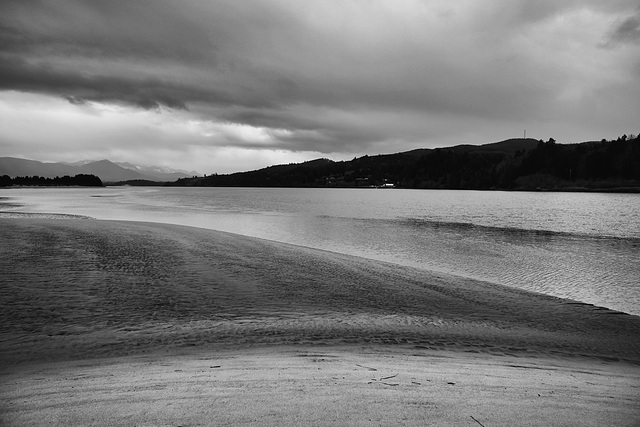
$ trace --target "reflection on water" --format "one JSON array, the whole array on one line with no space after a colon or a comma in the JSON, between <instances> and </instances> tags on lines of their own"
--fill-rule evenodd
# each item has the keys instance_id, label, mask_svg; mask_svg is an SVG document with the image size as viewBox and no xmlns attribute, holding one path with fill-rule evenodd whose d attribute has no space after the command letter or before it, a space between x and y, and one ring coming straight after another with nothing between
<instances>
[{"instance_id":1,"label":"reflection on water","mask_svg":"<svg viewBox=\"0 0 640 427\"><path fill-rule=\"evenodd\" d=\"M640 199L640 195L628 194L526 193L447 191L316 189L138 188L113 187L104 189L14 189L0 191L0 210L75 214L107 219L137 220L172 223L214 229L354 255L421 268L466 276L524 289L582 301L640 315Z\"/></svg>"}]
</instances>

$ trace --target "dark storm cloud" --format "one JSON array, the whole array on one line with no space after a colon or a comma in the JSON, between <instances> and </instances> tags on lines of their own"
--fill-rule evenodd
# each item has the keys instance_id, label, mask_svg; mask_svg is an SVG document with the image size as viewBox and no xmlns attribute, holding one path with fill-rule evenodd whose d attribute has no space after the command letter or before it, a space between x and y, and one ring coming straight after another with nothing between
<instances>
[{"instance_id":1,"label":"dark storm cloud","mask_svg":"<svg viewBox=\"0 0 640 427\"><path fill-rule=\"evenodd\" d=\"M361 4L348 1L344 12L329 3L308 10L293 3L271 2L229 6L224 2L184 2L178 6L172 2L84 1L62 1L55 3L9 2L7 7L15 19L3 21L2 40L5 62L13 63L5 73L12 74L3 87L60 94L75 99L118 101L140 106L164 105L181 108L192 102L221 102L258 108L276 108L298 103L344 108L374 105L383 108L417 109L460 112L487 112L486 103L477 104L475 97L456 95L470 89L484 90L491 87L491 81L479 86L472 83L473 74L460 68L457 60L450 64L439 62L433 41L416 39L421 30L415 36L399 31L404 16L385 23L384 10L372 14L373 24L390 25L387 29L366 24L359 27L358 14ZM441 42L452 40L445 27ZM471 57L467 67L477 68L479 64ZM514 108L506 107L495 114L512 113ZM177 63L185 69L170 70ZM420 11L428 18L429 9ZM344 45L345 36L353 39ZM419 19L411 25L421 25Z\"/></svg>"},{"instance_id":2,"label":"dark storm cloud","mask_svg":"<svg viewBox=\"0 0 640 427\"><path fill-rule=\"evenodd\" d=\"M4 18L0 20L0 37L4 51L21 52L28 54L55 54L63 56L77 55L107 59L122 57L167 57L186 60L203 59L203 47L207 47L207 60L211 59L211 46L207 46L206 32L188 22L188 17L178 13L177 8L171 9L163 6L161 1L155 3L112 0L106 2L93 0L83 1L72 0L48 1L24 1L4 0L0 6Z\"/></svg>"},{"instance_id":3,"label":"dark storm cloud","mask_svg":"<svg viewBox=\"0 0 640 427\"><path fill-rule=\"evenodd\" d=\"M182 88L154 79L147 79L139 81L128 79L122 79L112 76L102 76L88 75L58 70L45 64L31 65L20 59L4 60L0 56L0 89L24 91L29 92L43 92L59 95L63 97L73 104L80 105L88 101L127 103L145 109L158 108L162 105L172 108L185 109L185 105L180 98L186 91Z\"/></svg>"},{"instance_id":4,"label":"dark storm cloud","mask_svg":"<svg viewBox=\"0 0 640 427\"><path fill-rule=\"evenodd\" d=\"M605 44L605 47L613 47L617 45L630 44L640 44L640 6L636 11L634 15L630 16L617 24L609 36Z\"/></svg>"},{"instance_id":5,"label":"dark storm cloud","mask_svg":"<svg viewBox=\"0 0 640 427\"><path fill-rule=\"evenodd\" d=\"M0 7L0 36L0 89L60 95L75 102L90 101L126 103L143 108L156 108L161 105L173 108L186 108L186 103L196 101L228 104L243 101L242 97L236 97L214 87L202 87L175 73L162 71L174 64L203 67L215 65L215 47L209 45L205 33L199 28L191 25L174 10L160 7L156 10L151 5L140 2L100 1L77 2L73 1L47 2L7 2Z\"/></svg>"},{"instance_id":6,"label":"dark storm cloud","mask_svg":"<svg viewBox=\"0 0 640 427\"><path fill-rule=\"evenodd\" d=\"M452 142L487 142L505 129L521 129L528 120L540 124L592 119L580 115L581 109L594 93L626 93L609 89L608 71L590 59L591 51L586 26L627 13L610 35L610 43L632 45L638 41L638 14L628 15L635 5L632 1L552 0L402 1L353 0L304 2L297 0L246 1L184 0L67 0L45 1L3 0L0 4L0 89L59 96L77 107L89 102L124 104L145 110L178 109L206 135L213 134L206 142L221 146L264 147L294 151L339 152L366 152L371 147L398 143L426 145L426 141L449 141L448 134L481 139ZM228 124L255 127L255 131L229 136L220 135ZM625 98L616 102L628 111L636 104ZM606 30L594 27L598 37L605 38ZM626 75L612 80L626 85Z\"/></svg>"}]
</instances>

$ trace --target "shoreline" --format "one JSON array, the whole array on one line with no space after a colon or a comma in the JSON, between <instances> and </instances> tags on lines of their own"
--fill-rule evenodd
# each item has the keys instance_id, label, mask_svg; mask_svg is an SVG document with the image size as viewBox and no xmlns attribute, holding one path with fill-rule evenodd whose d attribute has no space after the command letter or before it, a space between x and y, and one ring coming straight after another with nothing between
<instances>
[{"instance_id":1,"label":"shoreline","mask_svg":"<svg viewBox=\"0 0 640 427\"><path fill-rule=\"evenodd\" d=\"M166 224L119 221L33 218L14 219L0 218L2 252L4 323L2 334L28 347L46 346L49 359L58 351L64 359L64 346L81 339L86 355L98 354L106 341L115 351L135 340L139 350L152 347L157 336L172 337L187 346L199 343L305 344L400 344L467 351L583 356L640 363L640 317L587 304L485 282L345 255L211 230ZM7 358L13 347L8 345L0 353Z\"/></svg>"},{"instance_id":2,"label":"shoreline","mask_svg":"<svg viewBox=\"0 0 640 427\"><path fill-rule=\"evenodd\" d=\"M640 318L577 302L474 280L212 230L166 224L122 221L32 218L0 218L0 301L3 307L0 317L0 421L7 425L85 425L136 424L189 425L229 424L262 425L333 425L342 421L350 425L391 424L424 425L425 419L437 425L504 425L632 425L640 416L636 395L640 382Z\"/></svg>"},{"instance_id":3,"label":"shoreline","mask_svg":"<svg viewBox=\"0 0 640 427\"><path fill-rule=\"evenodd\" d=\"M316 250L358 257L383 263L391 263L410 268L417 268L427 273L440 274L503 285L531 292L573 301L579 303L592 306L598 309L605 309L635 316L640 316L636 306L622 303L617 299L598 298L593 295L572 295L573 292L552 291L539 290L534 286L519 286L513 283L500 283L499 279L489 277L485 278L472 274L461 272L432 269L418 265L409 261L373 257L363 253L334 250L327 248L308 246L302 243L287 242L259 236L221 229L204 225L192 224L191 222L169 221L165 218L158 222L154 221L147 221L136 218L97 218L92 216L62 213L6 211L0 210L0 219L4 218L79 219L85 219L101 221L110 221L142 223L150 223L164 225L190 227L198 229L217 231L230 234L266 240L271 242L288 244ZM621 237L614 234L608 235L578 234L580 233L520 228L499 228L482 225L474 225L473 228L491 230L495 228L501 231L510 231L538 236L550 236L576 237L591 240L609 239L615 242L619 239L623 239L635 247L640 241L635 237ZM437 223L446 226L450 223ZM601 291L604 292L604 284Z\"/></svg>"}]
</instances>

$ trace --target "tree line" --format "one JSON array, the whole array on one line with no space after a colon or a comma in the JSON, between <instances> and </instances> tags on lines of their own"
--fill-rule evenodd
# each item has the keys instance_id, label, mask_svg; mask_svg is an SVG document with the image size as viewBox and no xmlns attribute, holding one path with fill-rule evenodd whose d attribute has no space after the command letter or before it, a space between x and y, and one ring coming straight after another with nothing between
<instances>
[{"instance_id":1,"label":"tree line","mask_svg":"<svg viewBox=\"0 0 640 427\"><path fill-rule=\"evenodd\" d=\"M640 136L624 135L613 140L605 140L572 144L558 144L552 137L548 140L518 139L480 146L460 146L445 148L416 150L403 153L355 158L351 161L335 162L328 159L320 159L299 164L280 165L249 172L181 179L169 185L184 186L300 187L375 187L390 184L400 188L433 189L578 190L597 190L640 189Z\"/></svg>"},{"instance_id":2,"label":"tree line","mask_svg":"<svg viewBox=\"0 0 640 427\"><path fill-rule=\"evenodd\" d=\"M72 177L67 175L60 177L51 178L36 176L23 176L11 177L7 175L0 176L0 187L21 186L41 186L45 187L66 186L102 187L104 186L100 178L94 175L86 174L79 174Z\"/></svg>"}]
</instances>

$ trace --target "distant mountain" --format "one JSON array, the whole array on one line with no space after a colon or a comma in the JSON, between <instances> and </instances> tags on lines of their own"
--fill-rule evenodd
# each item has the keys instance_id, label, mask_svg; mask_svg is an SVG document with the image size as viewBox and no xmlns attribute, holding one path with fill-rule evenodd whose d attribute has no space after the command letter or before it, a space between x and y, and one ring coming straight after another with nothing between
<instances>
[{"instance_id":1,"label":"distant mountain","mask_svg":"<svg viewBox=\"0 0 640 427\"><path fill-rule=\"evenodd\" d=\"M68 175L72 176L80 172L76 169L64 164L56 163L44 163L36 161L9 157L0 157L0 175L7 175L11 177L22 176L34 176L34 175L52 178L56 176L61 176Z\"/></svg>"},{"instance_id":2,"label":"distant mountain","mask_svg":"<svg viewBox=\"0 0 640 427\"><path fill-rule=\"evenodd\" d=\"M177 171L172 169L152 166L138 166L128 163L117 164L108 160L92 161L81 161L73 163L49 163L9 157L0 157L0 176L7 175L11 177L22 176L38 176L49 178L61 177L66 175L73 176L80 174L89 174L98 176L104 182L116 182L134 180L141 180L171 182L181 178L195 176L196 172Z\"/></svg>"},{"instance_id":3,"label":"distant mountain","mask_svg":"<svg viewBox=\"0 0 640 427\"><path fill-rule=\"evenodd\" d=\"M146 166L136 165L126 162L116 162L114 163L126 169L137 171L149 177L155 178L155 180L164 181L174 181L181 178L201 175L195 171L188 171L170 168L165 166Z\"/></svg>"},{"instance_id":4,"label":"distant mountain","mask_svg":"<svg viewBox=\"0 0 640 427\"><path fill-rule=\"evenodd\" d=\"M396 154L365 156L348 161L335 162L325 158L298 164L279 165L253 171L222 175L181 179L172 184L180 186L296 187L388 187L436 189L455 189L556 190L640 191L640 137L628 137L624 135L616 140L567 144L558 144L552 139L546 142L532 139L513 139L479 146L467 145L433 149L420 149Z\"/></svg>"}]
</instances>

